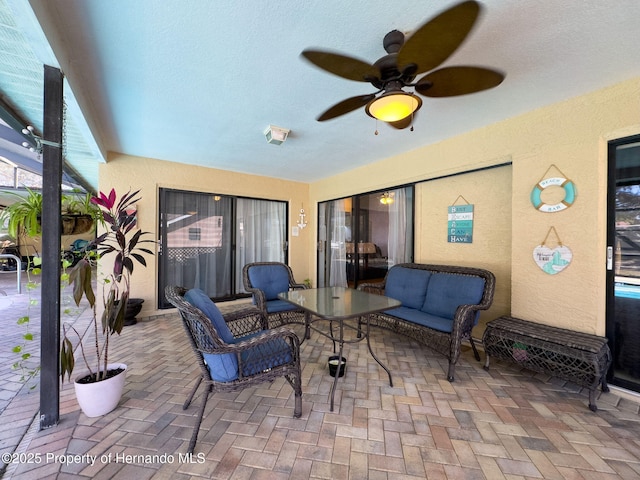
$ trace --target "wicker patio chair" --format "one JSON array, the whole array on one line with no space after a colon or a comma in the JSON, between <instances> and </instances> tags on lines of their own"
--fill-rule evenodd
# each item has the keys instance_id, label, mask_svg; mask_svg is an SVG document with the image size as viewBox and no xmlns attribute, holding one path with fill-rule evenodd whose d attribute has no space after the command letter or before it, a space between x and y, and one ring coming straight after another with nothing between
<instances>
[{"instance_id":1,"label":"wicker patio chair","mask_svg":"<svg viewBox=\"0 0 640 480\"><path fill-rule=\"evenodd\" d=\"M201 371L200 376L183 406L185 410L189 407L200 385L204 380L205 388L198 416L187 452L193 453L208 398L211 392L237 391L260 383L272 381L283 376L293 388L295 396L295 403L293 417L301 417L302 396L299 340L295 333L284 327L269 330L265 328L266 323L261 311L253 306L223 315L217 307L205 293L197 289L188 290L177 286L166 286L165 293L167 300L178 309Z\"/></svg>"},{"instance_id":2,"label":"wicker patio chair","mask_svg":"<svg viewBox=\"0 0 640 480\"><path fill-rule=\"evenodd\" d=\"M291 269L288 265L278 262L257 262L248 264L243 267L243 281L245 290L253 295L253 302L266 316L270 328L293 323L304 324L305 314L304 310L278 298L278 294L294 289L305 289L306 285L296 283Z\"/></svg>"}]
</instances>

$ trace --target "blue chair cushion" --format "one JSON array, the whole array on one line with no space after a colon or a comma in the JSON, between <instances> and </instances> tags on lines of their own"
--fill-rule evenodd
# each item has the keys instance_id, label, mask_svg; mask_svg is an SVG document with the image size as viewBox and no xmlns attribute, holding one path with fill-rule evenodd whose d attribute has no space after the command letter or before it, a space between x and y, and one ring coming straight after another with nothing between
<instances>
[{"instance_id":1,"label":"blue chair cushion","mask_svg":"<svg viewBox=\"0 0 640 480\"><path fill-rule=\"evenodd\" d=\"M426 313L422 311L401 306L384 312L385 314L397 317L409 322L443 332L451 333L453 326L453 320Z\"/></svg>"},{"instance_id":2,"label":"blue chair cushion","mask_svg":"<svg viewBox=\"0 0 640 480\"><path fill-rule=\"evenodd\" d=\"M385 286L385 296L401 301L403 306L420 309L424 303L428 285L431 276L431 272L424 270L395 266L390 269L387 276Z\"/></svg>"},{"instance_id":3,"label":"blue chair cushion","mask_svg":"<svg viewBox=\"0 0 640 480\"><path fill-rule=\"evenodd\" d=\"M281 265L258 265L250 267L248 274L251 284L255 288L262 290L265 294L266 300L276 300L279 293L285 292L289 290L289 276L288 269Z\"/></svg>"},{"instance_id":4,"label":"blue chair cushion","mask_svg":"<svg viewBox=\"0 0 640 480\"><path fill-rule=\"evenodd\" d=\"M278 338L264 344L258 345L241 352L241 357L243 368L243 376L250 376L278 366L293 362L293 356L289 345L283 338ZM237 357L233 354L202 354L207 364L211 377L216 381L223 382L227 382L235 380L239 378L239 371ZM257 332L246 336L235 338L234 343L240 342L262 333L263 332Z\"/></svg>"},{"instance_id":5,"label":"blue chair cushion","mask_svg":"<svg viewBox=\"0 0 640 480\"><path fill-rule=\"evenodd\" d=\"M276 313L286 311L294 310L298 308L297 306L283 300L272 300L266 302L267 313Z\"/></svg>"},{"instance_id":6,"label":"blue chair cushion","mask_svg":"<svg viewBox=\"0 0 640 480\"><path fill-rule=\"evenodd\" d=\"M449 273L434 273L431 277L423 306L422 305L421 311L443 318L453 319L459 305L469 304L473 305L481 302L485 284L484 279L478 277L453 274Z\"/></svg>"},{"instance_id":7,"label":"blue chair cushion","mask_svg":"<svg viewBox=\"0 0 640 480\"><path fill-rule=\"evenodd\" d=\"M289 363L293 362L293 357L289 343L280 337L269 342L253 347L242 352L241 356L243 367L243 375L246 376L254 375L269 369ZM250 338L249 336L242 338L244 339Z\"/></svg>"},{"instance_id":8,"label":"blue chair cushion","mask_svg":"<svg viewBox=\"0 0 640 480\"><path fill-rule=\"evenodd\" d=\"M235 380L239 377L239 371L237 358L235 354L231 353L226 353L224 354L203 354L204 360L207 366L212 379L219 382L227 382Z\"/></svg>"},{"instance_id":9,"label":"blue chair cushion","mask_svg":"<svg viewBox=\"0 0 640 480\"><path fill-rule=\"evenodd\" d=\"M187 291L184 297L186 301L203 312L211 322L211 324L222 340L226 343L233 343L235 339L224 319L220 311L213 301L201 289L192 289ZM203 354L204 361L207 365L212 379L221 382L227 382L237 379L239 374L238 363L236 355L232 353L227 353L223 354Z\"/></svg>"}]
</instances>

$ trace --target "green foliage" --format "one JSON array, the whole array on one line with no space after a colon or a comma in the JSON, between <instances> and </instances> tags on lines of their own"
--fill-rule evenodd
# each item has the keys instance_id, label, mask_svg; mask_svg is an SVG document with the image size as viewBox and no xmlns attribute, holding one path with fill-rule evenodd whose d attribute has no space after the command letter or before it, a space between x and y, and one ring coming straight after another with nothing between
<instances>
[{"instance_id":1,"label":"green foliage","mask_svg":"<svg viewBox=\"0 0 640 480\"><path fill-rule=\"evenodd\" d=\"M30 297L31 291L39 285L32 276L39 274L39 270L31 268L27 268L27 292L30 298L27 305L27 314L17 319L17 325L24 327L22 338L22 343L13 347L12 352L18 356L17 360L12 364L12 369L21 372L20 382L26 383L30 380L36 378L40 371L40 365L33 366L31 359L32 355L24 350L33 342L35 337L29 330L30 324L30 310L32 306L37 305L38 301ZM34 384L29 387L32 391L38 384Z\"/></svg>"},{"instance_id":2,"label":"green foliage","mask_svg":"<svg viewBox=\"0 0 640 480\"><path fill-rule=\"evenodd\" d=\"M3 193L16 197L16 202L4 208L0 214L0 222L7 222L9 235L15 239L24 234L35 238L41 234L40 220L42 213L42 194L25 187L28 195L24 197L14 192L8 191Z\"/></svg>"},{"instance_id":3,"label":"green foliage","mask_svg":"<svg viewBox=\"0 0 640 480\"><path fill-rule=\"evenodd\" d=\"M31 307L38 305L39 301L35 298L31 298L31 293L42 285L36 280L41 273L41 258L36 257L31 259L26 270L27 277L26 288L29 298L27 304L27 314L17 319L16 323L24 328L21 338L21 344L12 347L12 352L17 355L17 359L12 365L12 370L19 370L21 373L20 381L25 383L34 378L40 373L40 365L32 366L33 362L31 354L25 351L30 344L35 340L35 336L29 331L31 317L30 316ZM69 274L66 269L71 265L69 261L62 261L62 266L63 270L60 277L61 287L65 283L69 281ZM37 383L29 387L31 390L37 387ZM64 311L68 312L71 310L67 309Z\"/></svg>"}]
</instances>

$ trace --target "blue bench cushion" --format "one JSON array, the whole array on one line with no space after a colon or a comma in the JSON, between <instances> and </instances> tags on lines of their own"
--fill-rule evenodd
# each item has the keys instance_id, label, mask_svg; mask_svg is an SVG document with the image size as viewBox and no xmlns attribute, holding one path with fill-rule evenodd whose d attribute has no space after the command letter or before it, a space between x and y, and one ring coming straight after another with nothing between
<instances>
[{"instance_id":1,"label":"blue bench cushion","mask_svg":"<svg viewBox=\"0 0 640 480\"><path fill-rule=\"evenodd\" d=\"M400 301L404 306L420 310L424 303L428 285L432 274L429 271L395 266L390 269L387 276L385 286L385 295Z\"/></svg>"},{"instance_id":2,"label":"blue bench cushion","mask_svg":"<svg viewBox=\"0 0 640 480\"><path fill-rule=\"evenodd\" d=\"M449 273L434 273L431 277L424 302L421 309L423 312L444 318L453 319L459 305L472 304L478 304L481 302L484 289L484 279L478 277L453 274Z\"/></svg>"},{"instance_id":3,"label":"blue bench cushion","mask_svg":"<svg viewBox=\"0 0 640 480\"><path fill-rule=\"evenodd\" d=\"M192 289L187 291L184 297L186 301L203 312L204 315L210 320L213 327L224 342L229 344L234 342L235 339L219 309L206 293L199 289ZM202 354L213 380L222 382L226 382L234 380L238 378L238 362L235 354L229 353L223 354Z\"/></svg>"},{"instance_id":4,"label":"blue bench cushion","mask_svg":"<svg viewBox=\"0 0 640 480\"><path fill-rule=\"evenodd\" d=\"M427 327L436 330L448 333L451 333L453 326L453 319L445 318L434 315L412 308L402 306L384 312L385 314L397 317L408 322Z\"/></svg>"},{"instance_id":5,"label":"blue bench cushion","mask_svg":"<svg viewBox=\"0 0 640 480\"><path fill-rule=\"evenodd\" d=\"M263 291L267 301L272 300L276 300L279 293L285 292L289 290L289 276L288 269L281 265L257 265L250 268L248 274L252 286Z\"/></svg>"}]
</instances>

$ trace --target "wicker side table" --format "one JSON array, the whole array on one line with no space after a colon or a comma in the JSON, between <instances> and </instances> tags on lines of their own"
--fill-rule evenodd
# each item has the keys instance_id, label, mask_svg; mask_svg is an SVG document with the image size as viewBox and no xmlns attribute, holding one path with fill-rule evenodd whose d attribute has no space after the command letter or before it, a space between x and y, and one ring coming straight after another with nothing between
<instances>
[{"instance_id":1,"label":"wicker side table","mask_svg":"<svg viewBox=\"0 0 640 480\"><path fill-rule=\"evenodd\" d=\"M490 357L511 361L531 370L559 377L589 389L589 408L594 412L598 410L595 399L597 388L600 384L603 392L609 391L606 381L606 375L612 360L607 338L536 323L508 316L503 316L488 323L483 336L483 342L486 355L485 369L489 370L489 361Z\"/></svg>"}]
</instances>

